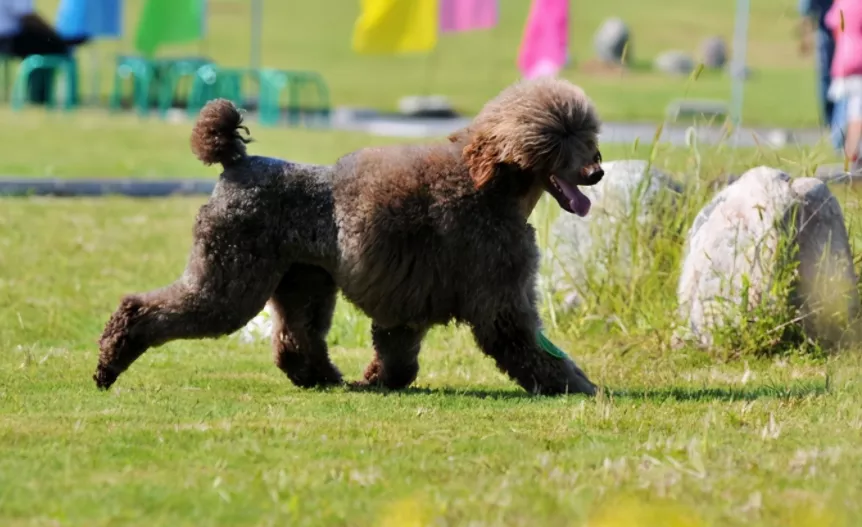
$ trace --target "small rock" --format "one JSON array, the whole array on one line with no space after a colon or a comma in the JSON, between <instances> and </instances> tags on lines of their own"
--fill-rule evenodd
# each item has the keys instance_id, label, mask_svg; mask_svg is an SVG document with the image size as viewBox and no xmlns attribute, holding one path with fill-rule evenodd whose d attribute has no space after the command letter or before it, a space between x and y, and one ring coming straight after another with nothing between
<instances>
[{"instance_id":1,"label":"small rock","mask_svg":"<svg viewBox=\"0 0 862 527\"><path fill-rule=\"evenodd\" d=\"M695 69L695 61L687 54L681 51L672 50L660 54L654 61L654 68L661 72L673 75L688 75Z\"/></svg>"},{"instance_id":2,"label":"small rock","mask_svg":"<svg viewBox=\"0 0 862 527\"><path fill-rule=\"evenodd\" d=\"M666 109L666 115L672 121L684 117L704 119L718 119L716 118L727 116L729 112L728 105L725 101L715 100L680 99L672 101L668 105Z\"/></svg>"},{"instance_id":3,"label":"small rock","mask_svg":"<svg viewBox=\"0 0 862 527\"><path fill-rule=\"evenodd\" d=\"M778 128L769 131L766 138L769 144L774 148L781 148L785 147L789 143L791 139L791 135L787 130Z\"/></svg>"},{"instance_id":4,"label":"small rock","mask_svg":"<svg viewBox=\"0 0 862 527\"><path fill-rule=\"evenodd\" d=\"M736 328L743 311L740 306L754 307L779 301L787 302L796 309L806 336L828 347L856 337L854 328L860 309L860 302L850 246L841 208L825 184L814 177L791 180L788 175L776 169L762 166L747 171L736 181L721 191L698 214L689 232L677 291L680 316L687 326L676 336L676 345L692 341L703 347L713 347L715 331L719 328ZM775 298L773 290L781 260L797 264L794 288L787 298ZM783 252L780 240L796 240Z\"/></svg>"},{"instance_id":5,"label":"small rock","mask_svg":"<svg viewBox=\"0 0 862 527\"><path fill-rule=\"evenodd\" d=\"M844 165L840 163L831 163L829 164L821 164L816 167L814 175L817 178L827 183L837 182L845 180L848 175L844 169Z\"/></svg>"},{"instance_id":6,"label":"small rock","mask_svg":"<svg viewBox=\"0 0 862 527\"><path fill-rule=\"evenodd\" d=\"M165 120L170 123L174 124L187 123L188 119L187 113L186 111L174 108L170 108L172 109L168 109L165 115Z\"/></svg>"},{"instance_id":7,"label":"small rock","mask_svg":"<svg viewBox=\"0 0 862 527\"><path fill-rule=\"evenodd\" d=\"M252 343L260 341L269 341L272 333L274 312L271 305L267 303L264 309L240 330L234 334L241 342L248 343Z\"/></svg>"},{"instance_id":8,"label":"small rock","mask_svg":"<svg viewBox=\"0 0 862 527\"><path fill-rule=\"evenodd\" d=\"M602 62L614 64L620 64L629 62L632 55L630 31L628 27L622 19L615 17L605 20L594 35L594 49L597 56ZM623 58L624 50L626 56Z\"/></svg>"},{"instance_id":9,"label":"small rock","mask_svg":"<svg viewBox=\"0 0 862 527\"><path fill-rule=\"evenodd\" d=\"M399 111L402 115L413 117L457 117L457 114L446 97L441 95L433 96L406 96L401 98L398 103Z\"/></svg>"},{"instance_id":10,"label":"small rock","mask_svg":"<svg viewBox=\"0 0 862 527\"><path fill-rule=\"evenodd\" d=\"M746 66L741 67L737 66L731 61L726 65L726 70L732 78L740 78L743 80L748 80L753 76L753 71L750 67Z\"/></svg>"},{"instance_id":11,"label":"small rock","mask_svg":"<svg viewBox=\"0 0 862 527\"><path fill-rule=\"evenodd\" d=\"M723 69L727 63L728 58L727 45L723 37L717 36L713 36L704 40L701 45L701 59L705 67L712 69Z\"/></svg>"}]
</instances>

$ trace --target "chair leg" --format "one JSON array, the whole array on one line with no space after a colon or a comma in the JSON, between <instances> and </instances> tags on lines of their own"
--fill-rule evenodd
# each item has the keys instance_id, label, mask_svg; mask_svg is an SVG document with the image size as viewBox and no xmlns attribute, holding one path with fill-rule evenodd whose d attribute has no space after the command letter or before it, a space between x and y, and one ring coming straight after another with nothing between
<instances>
[{"instance_id":1,"label":"chair leg","mask_svg":"<svg viewBox=\"0 0 862 527\"><path fill-rule=\"evenodd\" d=\"M10 83L10 60L5 58L1 59L3 63L3 102L8 103L10 99L10 92L11 88Z\"/></svg>"},{"instance_id":2,"label":"chair leg","mask_svg":"<svg viewBox=\"0 0 862 527\"><path fill-rule=\"evenodd\" d=\"M28 65L25 60L19 67L12 85L11 102L11 106L14 111L22 110L27 100L28 88L28 81L31 69L29 63Z\"/></svg>"}]
</instances>

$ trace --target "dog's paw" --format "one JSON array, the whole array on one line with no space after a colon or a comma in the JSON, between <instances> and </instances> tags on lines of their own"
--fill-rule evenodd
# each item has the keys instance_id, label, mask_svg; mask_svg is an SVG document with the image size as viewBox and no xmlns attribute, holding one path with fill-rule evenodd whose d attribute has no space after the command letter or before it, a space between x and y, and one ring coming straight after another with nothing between
<instances>
[{"instance_id":1,"label":"dog's paw","mask_svg":"<svg viewBox=\"0 0 862 527\"><path fill-rule=\"evenodd\" d=\"M565 371L568 385L566 391L568 393L579 393L591 396L595 396L597 389L596 385L592 383L583 371L577 366L573 360L567 359L565 362Z\"/></svg>"},{"instance_id":2,"label":"dog's paw","mask_svg":"<svg viewBox=\"0 0 862 527\"><path fill-rule=\"evenodd\" d=\"M314 368L303 368L298 371L296 369L292 369L285 372L289 380L296 386L300 388L307 389L335 387L345 384L339 371L334 368L326 368L322 369Z\"/></svg>"},{"instance_id":3,"label":"dog's paw","mask_svg":"<svg viewBox=\"0 0 862 527\"><path fill-rule=\"evenodd\" d=\"M118 377L117 373L110 369L99 365L93 377L98 389L103 390L108 390L114 383Z\"/></svg>"},{"instance_id":4,"label":"dog's paw","mask_svg":"<svg viewBox=\"0 0 862 527\"><path fill-rule=\"evenodd\" d=\"M349 389L353 391L366 391L378 389L382 386L378 383L372 383L364 379L360 380L354 381L349 381L344 384Z\"/></svg>"}]
</instances>

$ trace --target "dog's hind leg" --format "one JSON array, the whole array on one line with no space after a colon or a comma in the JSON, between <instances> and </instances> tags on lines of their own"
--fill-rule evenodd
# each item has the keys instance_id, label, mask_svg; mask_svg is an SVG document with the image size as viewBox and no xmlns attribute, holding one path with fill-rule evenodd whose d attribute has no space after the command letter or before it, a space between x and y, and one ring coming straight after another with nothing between
<instances>
[{"instance_id":1,"label":"dog's hind leg","mask_svg":"<svg viewBox=\"0 0 862 527\"><path fill-rule=\"evenodd\" d=\"M278 261L251 255L241 247L223 248L220 252L207 253L202 242L197 245L188 267L181 278L167 287L146 293L126 296L108 321L100 339L100 358L94 378L99 388L106 389L140 356L148 349L159 346L176 339L215 338L237 331L262 310L283 272Z\"/></svg>"},{"instance_id":2,"label":"dog's hind leg","mask_svg":"<svg viewBox=\"0 0 862 527\"><path fill-rule=\"evenodd\" d=\"M270 300L274 313L274 322L272 332L272 343L275 363L296 386L309 387L340 384L342 379L340 372L330 360L325 339L330 327L336 302L337 288L331 275L321 268L309 265L294 264L283 277Z\"/></svg>"},{"instance_id":3,"label":"dog's hind leg","mask_svg":"<svg viewBox=\"0 0 862 527\"><path fill-rule=\"evenodd\" d=\"M507 374L523 388L533 394L553 395L568 393L583 393L591 395L595 394L595 387L571 359L565 355L556 356L542 349L537 338L539 327L537 314L527 309L521 309L517 306L500 306L504 308L487 313L483 317L470 322L477 343L484 353L492 357L500 370Z\"/></svg>"},{"instance_id":4,"label":"dog's hind leg","mask_svg":"<svg viewBox=\"0 0 862 527\"><path fill-rule=\"evenodd\" d=\"M418 355L420 351L421 342L428 329L424 327L403 325L392 328L385 329L373 323L372 328L372 338L376 354L364 372L364 380L356 384L360 386L380 386L394 390L406 388L416 379L419 370Z\"/></svg>"}]
</instances>

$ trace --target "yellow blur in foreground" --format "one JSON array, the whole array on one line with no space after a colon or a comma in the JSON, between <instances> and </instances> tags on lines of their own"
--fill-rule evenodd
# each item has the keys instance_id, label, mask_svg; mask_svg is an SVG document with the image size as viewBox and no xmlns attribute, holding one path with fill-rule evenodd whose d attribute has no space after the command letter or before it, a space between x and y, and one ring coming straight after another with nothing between
<instances>
[{"instance_id":1,"label":"yellow blur in foreground","mask_svg":"<svg viewBox=\"0 0 862 527\"><path fill-rule=\"evenodd\" d=\"M609 502L599 507L587 522L586 527L706 527L706 523L702 521L693 513L672 502L653 503L632 499L625 499Z\"/></svg>"},{"instance_id":2,"label":"yellow blur in foreground","mask_svg":"<svg viewBox=\"0 0 862 527\"><path fill-rule=\"evenodd\" d=\"M587 527L710 527L714 525L701 519L696 512L670 500L648 500L633 498L619 498L603 502L590 515L585 524L574 523L570 525L583 525ZM831 507L813 505L809 503L799 503L779 511L761 512L780 519L780 525L788 527L850 527ZM435 524L433 515L423 499L412 497L397 501L384 508L380 517L379 527L429 527Z\"/></svg>"},{"instance_id":3,"label":"yellow blur in foreground","mask_svg":"<svg viewBox=\"0 0 862 527\"><path fill-rule=\"evenodd\" d=\"M408 498L396 502L385 509L379 524L380 527L424 527L430 525L431 521L431 516L428 510L423 506L423 502L416 498Z\"/></svg>"}]
</instances>

